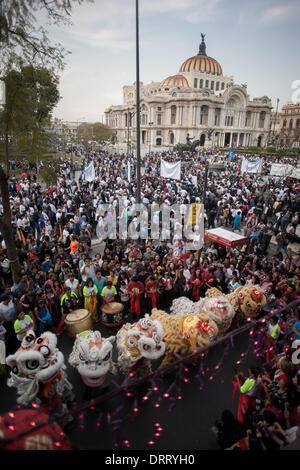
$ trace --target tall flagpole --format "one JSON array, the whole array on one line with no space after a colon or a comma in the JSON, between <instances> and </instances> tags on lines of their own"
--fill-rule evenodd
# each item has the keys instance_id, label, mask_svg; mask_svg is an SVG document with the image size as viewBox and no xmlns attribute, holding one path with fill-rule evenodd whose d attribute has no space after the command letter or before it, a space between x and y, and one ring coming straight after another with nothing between
<instances>
[{"instance_id":1,"label":"tall flagpole","mask_svg":"<svg viewBox=\"0 0 300 470\"><path fill-rule=\"evenodd\" d=\"M136 140L137 144L136 146L137 170L136 174L137 178L137 187L136 198L138 205L141 201L141 166L140 143L140 88L139 65L139 2L140 1L136 0Z\"/></svg>"}]
</instances>

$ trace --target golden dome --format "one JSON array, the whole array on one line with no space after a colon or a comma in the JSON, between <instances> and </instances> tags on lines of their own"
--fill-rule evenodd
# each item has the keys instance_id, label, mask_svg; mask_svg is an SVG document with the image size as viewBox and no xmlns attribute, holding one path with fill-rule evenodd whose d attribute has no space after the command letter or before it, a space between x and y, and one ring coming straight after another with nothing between
<instances>
[{"instance_id":1,"label":"golden dome","mask_svg":"<svg viewBox=\"0 0 300 470\"><path fill-rule=\"evenodd\" d=\"M180 72L195 72L210 73L216 75L223 75L221 66L215 59L207 56L206 51L206 46L204 40L205 35L201 34L202 38L202 41L199 48L199 53L195 56L188 59L183 63L180 69Z\"/></svg>"},{"instance_id":2,"label":"golden dome","mask_svg":"<svg viewBox=\"0 0 300 470\"><path fill-rule=\"evenodd\" d=\"M161 84L163 86L176 86L189 87L188 81L187 80L184 76L180 75L173 75L175 76L170 76L165 79Z\"/></svg>"}]
</instances>

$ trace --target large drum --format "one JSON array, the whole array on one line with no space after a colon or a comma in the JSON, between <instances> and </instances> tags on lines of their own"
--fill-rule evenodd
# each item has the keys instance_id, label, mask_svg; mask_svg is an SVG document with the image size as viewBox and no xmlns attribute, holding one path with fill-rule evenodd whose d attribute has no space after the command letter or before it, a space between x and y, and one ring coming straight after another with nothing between
<instances>
[{"instance_id":1,"label":"large drum","mask_svg":"<svg viewBox=\"0 0 300 470\"><path fill-rule=\"evenodd\" d=\"M119 326L124 323L124 318L123 311L124 307L122 303L115 302L111 302L111 303L106 304L101 307L102 313L102 323L106 326L111 327L115 327Z\"/></svg>"},{"instance_id":2,"label":"large drum","mask_svg":"<svg viewBox=\"0 0 300 470\"><path fill-rule=\"evenodd\" d=\"M68 314L65 320L66 329L70 337L75 338L77 334L87 330L93 330L93 322L90 314L88 310L82 309L78 309L72 313Z\"/></svg>"}]
</instances>

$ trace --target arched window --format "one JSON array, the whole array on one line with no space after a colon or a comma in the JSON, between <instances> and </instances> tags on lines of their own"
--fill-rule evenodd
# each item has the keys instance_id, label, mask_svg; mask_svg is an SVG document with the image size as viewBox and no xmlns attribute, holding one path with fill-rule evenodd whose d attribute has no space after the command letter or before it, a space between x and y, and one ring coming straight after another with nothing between
<instances>
[{"instance_id":1,"label":"arched window","mask_svg":"<svg viewBox=\"0 0 300 470\"><path fill-rule=\"evenodd\" d=\"M220 90L219 89L219 87L220 83L218 82L216 82L216 91Z\"/></svg>"},{"instance_id":2,"label":"arched window","mask_svg":"<svg viewBox=\"0 0 300 470\"><path fill-rule=\"evenodd\" d=\"M174 143L174 135L173 131L170 135L170 144L173 145Z\"/></svg>"},{"instance_id":3,"label":"arched window","mask_svg":"<svg viewBox=\"0 0 300 470\"><path fill-rule=\"evenodd\" d=\"M197 88L198 80L196 77L194 80L194 88Z\"/></svg>"},{"instance_id":4,"label":"arched window","mask_svg":"<svg viewBox=\"0 0 300 470\"><path fill-rule=\"evenodd\" d=\"M211 81L211 90L214 90L214 81Z\"/></svg>"},{"instance_id":5,"label":"arched window","mask_svg":"<svg viewBox=\"0 0 300 470\"><path fill-rule=\"evenodd\" d=\"M291 119L289 123L289 129L292 129L293 125L293 120Z\"/></svg>"},{"instance_id":6,"label":"arched window","mask_svg":"<svg viewBox=\"0 0 300 470\"><path fill-rule=\"evenodd\" d=\"M296 124L296 128L299 129L300 127L300 119L297 119Z\"/></svg>"},{"instance_id":7,"label":"arched window","mask_svg":"<svg viewBox=\"0 0 300 470\"><path fill-rule=\"evenodd\" d=\"M221 90L224 90L225 86L225 84L226 83L222 82Z\"/></svg>"},{"instance_id":8,"label":"arched window","mask_svg":"<svg viewBox=\"0 0 300 470\"><path fill-rule=\"evenodd\" d=\"M203 79L200 79L199 84L199 88L203 88Z\"/></svg>"},{"instance_id":9,"label":"arched window","mask_svg":"<svg viewBox=\"0 0 300 470\"><path fill-rule=\"evenodd\" d=\"M209 88L209 80L206 80L205 85L206 88Z\"/></svg>"},{"instance_id":10,"label":"arched window","mask_svg":"<svg viewBox=\"0 0 300 470\"><path fill-rule=\"evenodd\" d=\"M287 123L286 119L284 119L283 124L283 128L285 128Z\"/></svg>"},{"instance_id":11,"label":"arched window","mask_svg":"<svg viewBox=\"0 0 300 470\"><path fill-rule=\"evenodd\" d=\"M171 125L174 124L176 124L176 105L172 105L174 106L171 106Z\"/></svg>"}]
</instances>

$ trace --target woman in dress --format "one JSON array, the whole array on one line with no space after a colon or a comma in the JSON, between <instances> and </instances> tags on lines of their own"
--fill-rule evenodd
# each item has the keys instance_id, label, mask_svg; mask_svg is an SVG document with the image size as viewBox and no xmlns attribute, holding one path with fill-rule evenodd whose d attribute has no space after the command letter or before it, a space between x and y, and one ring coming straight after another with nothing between
<instances>
[{"instance_id":1,"label":"woman in dress","mask_svg":"<svg viewBox=\"0 0 300 470\"><path fill-rule=\"evenodd\" d=\"M98 291L97 287L93 281L92 278L88 278L83 289L84 301L84 308L90 312L93 320L98 322L98 299L97 297Z\"/></svg>"}]
</instances>

